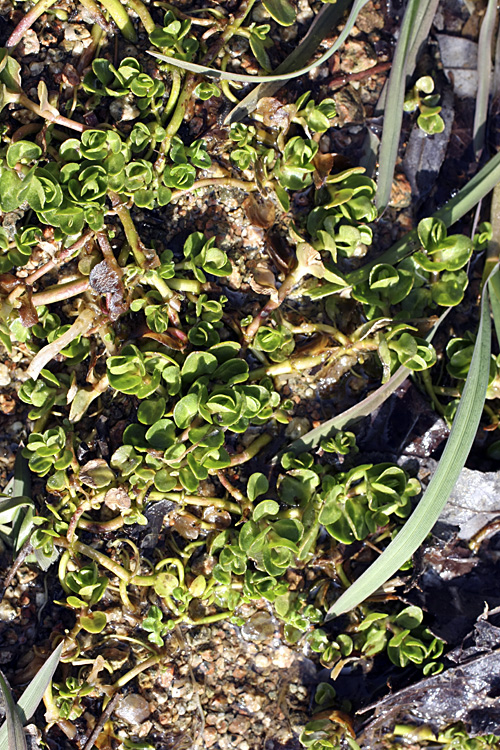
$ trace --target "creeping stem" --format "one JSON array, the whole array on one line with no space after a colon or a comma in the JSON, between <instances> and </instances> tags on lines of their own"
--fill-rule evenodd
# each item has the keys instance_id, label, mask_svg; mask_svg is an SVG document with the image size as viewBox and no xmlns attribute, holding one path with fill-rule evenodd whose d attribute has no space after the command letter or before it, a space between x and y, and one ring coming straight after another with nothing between
<instances>
[{"instance_id":1,"label":"creeping stem","mask_svg":"<svg viewBox=\"0 0 500 750\"><path fill-rule=\"evenodd\" d=\"M62 283L46 289L33 295L32 300L34 306L48 305L58 301L62 301L81 294L90 290L90 285L88 277L79 277L76 279Z\"/></svg>"},{"instance_id":2,"label":"creeping stem","mask_svg":"<svg viewBox=\"0 0 500 750\"><path fill-rule=\"evenodd\" d=\"M21 20L9 37L5 45L6 49L12 49L20 42L24 35L41 15L47 11L51 6L55 4L56 0L39 0Z\"/></svg>"},{"instance_id":3,"label":"creeping stem","mask_svg":"<svg viewBox=\"0 0 500 750\"><path fill-rule=\"evenodd\" d=\"M145 269L157 267L160 263L159 259L155 251L146 248L140 239L136 229L129 210L121 201L120 196L112 191L108 192L114 210L118 216L121 222L129 245L136 261L139 266Z\"/></svg>"},{"instance_id":4,"label":"creeping stem","mask_svg":"<svg viewBox=\"0 0 500 750\"><path fill-rule=\"evenodd\" d=\"M137 14L141 21L145 29L148 34L152 33L156 27L155 23L152 17L144 3L140 0L127 0L127 6Z\"/></svg>"},{"instance_id":5,"label":"creeping stem","mask_svg":"<svg viewBox=\"0 0 500 750\"><path fill-rule=\"evenodd\" d=\"M333 350L329 349L317 355L291 358L279 363L255 369L250 374L250 380L259 380L266 376L274 377L280 375L290 374L297 371L311 369L327 361L331 362L337 360L342 356L360 352L373 351L378 350L378 342L375 340L362 340L347 346L338 347Z\"/></svg>"},{"instance_id":6,"label":"creeping stem","mask_svg":"<svg viewBox=\"0 0 500 750\"><path fill-rule=\"evenodd\" d=\"M156 172L162 173L165 167L165 159L170 147L172 139L179 129L183 121L185 115L187 104L193 93L197 80L197 75L188 74L185 79L184 84L171 119L166 129L166 134L160 146L158 156L154 166ZM215 60L219 53L242 24L250 12L256 0L243 0L238 13L232 22L227 25L224 31L216 42L209 50L200 63L204 65L209 65Z\"/></svg>"},{"instance_id":7,"label":"creeping stem","mask_svg":"<svg viewBox=\"0 0 500 750\"><path fill-rule=\"evenodd\" d=\"M117 0L101 0L101 3L111 16L125 38L129 41L134 42L138 39L133 25L124 6Z\"/></svg>"},{"instance_id":8,"label":"creeping stem","mask_svg":"<svg viewBox=\"0 0 500 750\"><path fill-rule=\"evenodd\" d=\"M87 307L78 316L68 331L40 350L35 356L29 366L27 372L28 376L36 380L40 374L41 371L57 354L74 340L85 333L92 327L95 317L95 312Z\"/></svg>"},{"instance_id":9,"label":"creeping stem","mask_svg":"<svg viewBox=\"0 0 500 750\"><path fill-rule=\"evenodd\" d=\"M172 66L170 66L169 71L172 79L169 97L162 116L162 124L165 124L174 110L181 88L182 77L179 69Z\"/></svg>"}]
</instances>

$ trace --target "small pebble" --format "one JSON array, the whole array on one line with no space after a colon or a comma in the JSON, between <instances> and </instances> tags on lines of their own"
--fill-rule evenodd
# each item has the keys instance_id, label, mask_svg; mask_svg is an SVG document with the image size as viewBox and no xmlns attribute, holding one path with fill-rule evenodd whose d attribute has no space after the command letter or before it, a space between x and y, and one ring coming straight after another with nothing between
<instances>
[{"instance_id":1,"label":"small pebble","mask_svg":"<svg viewBox=\"0 0 500 750\"><path fill-rule=\"evenodd\" d=\"M150 716L150 710L148 702L141 696L137 694L131 694L122 698L114 712L117 717L130 724L139 724L145 721Z\"/></svg>"},{"instance_id":2,"label":"small pebble","mask_svg":"<svg viewBox=\"0 0 500 750\"><path fill-rule=\"evenodd\" d=\"M9 370L7 366L7 365L3 364L0 364L0 386L7 386L11 383L11 378Z\"/></svg>"},{"instance_id":3,"label":"small pebble","mask_svg":"<svg viewBox=\"0 0 500 750\"><path fill-rule=\"evenodd\" d=\"M242 626L241 631L244 638L250 641L259 642L273 636L275 631L275 625L273 619L269 613L265 612L257 612Z\"/></svg>"}]
</instances>

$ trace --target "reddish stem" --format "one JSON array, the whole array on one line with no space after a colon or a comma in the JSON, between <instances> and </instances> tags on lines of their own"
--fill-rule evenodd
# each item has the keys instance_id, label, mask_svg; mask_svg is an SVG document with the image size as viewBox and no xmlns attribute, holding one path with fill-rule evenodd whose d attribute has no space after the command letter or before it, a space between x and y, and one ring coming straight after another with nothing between
<instances>
[{"instance_id":1,"label":"reddish stem","mask_svg":"<svg viewBox=\"0 0 500 750\"><path fill-rule=\"evenodd\" d=\"M6 42L5 46L8 50L13 48L20 42L24 35L41 15L47 11L51 6L55 4L56 0L40 0L35 5L20 21Z\"/></svg>"},{"instance_id":2,"label":"reddish stem","mask_svg":"<svg viewBox=\"0 0 500 750\"><path fill-rule=\"evenodd\" d=\"M386 71L391 68L392 62L383 62L364 70L355 73L345 74L338 76L334 76L328 83L328 88L331 90L336 90L353 81L358 81L363 80L372 76Z\"/></svg>"},{"instance_id":3,"label":"reddish stem","mask_svg":"<svg viewBox=\"0 0 500 750\"><path fill-rule=\"evenodd\" d=\"M31 285L45 274L58 267L70 260L77 250L81 249L90 240L93 235L92 230L87 230L77 241L70 246L62 249L55 255L53 259L49 261L36 270L24 280L24 285Z\"/></svg>"}]
</instances>

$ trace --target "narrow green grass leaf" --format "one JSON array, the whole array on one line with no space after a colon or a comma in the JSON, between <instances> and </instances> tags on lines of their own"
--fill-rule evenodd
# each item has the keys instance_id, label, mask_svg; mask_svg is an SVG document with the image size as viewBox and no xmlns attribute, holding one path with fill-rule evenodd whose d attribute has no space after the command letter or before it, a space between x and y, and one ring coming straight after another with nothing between
<instances>
[{"instance_id":1,"label":"narrow green grass leaf","mask_svg":"<svg viewBox=\"0 0 500 750\"><path fill-rule=\"evenodd\" d=\"M321 440L327 438L335 431L343 429L347 424L373 413L404 381L412 373L408 368L401 366L388 381L367 397L357 404L323 423L296 440L285 449L297 453L311 450L318 446Z\"/></svg>"},{"instance_id":2,"label":"narrow green grass leaf","mask_svg":"<svg viewBox=\"0 0 500 750\"><path fill-rule=\"evenodd\" d=\"M478 78L478 85L476 97L475 114L473 128L473 145L476 158L480 156L485 144L486 124L488 113L488 104L491 85L492 69L492 57L493 37L497 19L497 0L489 0L485 14L482 20L478 43L478 60L477 64Z\"/></svg>"},{"instance_id":3,"label":"narrow green grass leaf","mask_svg":"<svg viewBox=\"0 0 500 750\"><path fill-rule=\"evenodd\" d=\"M28 461L22 454L22 447L19 447L16 455L14 467L14 479L12 489L12 497L14 498L23 496L28 498L31 494L31 473L28 465Z\"/></svg>"},{"instance_id":4,"label":"narrow green grass leaf","mask_svg":"<svg viewBox=\"0 0 500 750\"><path fill-rule=\"evenodd\" d=\"M461 218L491 191L500 180L500 151L452 198L440 209L433 216L440 219L449 227ZM349 285L358 284L367 279L374 265L381 263L394 264L400 261L420 247L416 229L405 235L386 251L362 267L346 275L346 280Z\"/></svg>"},{"instance_id":5,"label":"narrow green grass leaf","mask_svg":"<svg viewBox=\"0 0 500 750\"><path fill-rule=\"evenodd\" d=\"M490 295L490 299L492 312L497 341L500 342L500 275L497 273L492 277L488 283L488 287Z\"/></svg>"},{"instance_id":6,"label":"narrow green grass leaf","mask_svg":"<svg viewBox=\"0 0 500 750\"><path fill-rule=\"evenodd\" d=\"M311 450L318 446L321 440L330 437L333 432L343 429L347 425L371 414L388 399L391 394L402 384L412 372L407 368L401 365L386 383L382 385L360 402L332 418L324 422L319 426L291 443L286 449L298 453ZM430 342L434 337L439 327L449 313L451 308L447 308L436 322L426 338Z\"/></svg>"},{"instance_id":7,"label":"narrow green grass leaf","mask_svg":"<svg viewBox=\"0 0 500 750\"><path fill-rule=\"evenodd\" d=\"M2 672L0 670L0 691L2 695L5 707L6 720L5 722L7 742L7 750L27 750L27 744L22 723L15 705L10 687L7 682Z\"/></svg>"},{"instance_id":8,"label":"narrow green grass leaf","mask_svg":"<svg viewBox=\"0 0 500 750\"><path fill-rule=\"evenodd\" d=\"M455 419L445 448L435 473L416 508L402 529L382 554L341 596L327 612L327 621L357 606L384 584L413 554L426 538L436 522L452 491L470 452L482 414L488 382L491 345L491 327L488 288L485 284L480 310L480 323L471 364Z\"/></svg>"},{"instance_id":9,"label":"narrow green grass leaf","mask_svg":"<svg viewBox=\"0 0 500 750\"><path fill-rule=\"evenodd\" d=\"M10 523L20 508L30 508L34 509L34 504L31 498L20 496L0 500L0 523Z\"/></svg>"},{"instance_id":10,"label":"narrow green grass leaf","mask_svg":"<svg viewBox=\"0 0 500 750\"><path fill-rule=\"evenodd\" d=\"M500 183L495 186L492 194L490 212L490 219L492 236L488 244L487 252L482 277L483 284L489 279L488 283L490 296L490 300L497 339L500 343L500 274L491 275L493 268L499 263L500 257Z\"/></svg>"},{"instance_id":11,"label":"narrow green grass leaf","mask_svg":"<svg viewBox=\"0 0 500 750\"><path fill-rule=\"evenodd\" d=\"M420 22L415 24L411 31L409 50L407 59L406 74L408 85L408 76L412 76L418 55L423 44L427 39L439 4L439 0L426 0L427 5L424 4L422 10L423 11ZM384 112L387 95L388 81L384 86L376 106L375 114L378 116Z\"/></svg>"},{"instance_id":12,"label":"narrow green grass leaf","mask_svg":"<svg viewBox=\"0 0 500 750\"><path fill-rule=\"evenodd\" d=\"M338 0L335 4L324 4L320 11L315 17L305 37L286 59L275 69L275 75L285 74L295 69L304 67L317 51L322 41L326 38L330 37L349 5L351 0ZM264 97L273 96L283 85L280 80L260 84L250 91L229 113L225 119L224 124L230 124L241 120L255 110L260 99Z\"/></svg>"},{"instance_id":13,"label":"narrow green grass leaf","mask_svg":"<svg viewBox=\"0 0 500 750\"><path fill-rule=\"evenodd\" d=\"M33 715L38 707L59 663L64 644L62 642L52 653L32 680L21 696L18 702L16 712L22 728L22 722L27 722ZM5 723L0 729L0 750L12 750L8 741L8 725Z\"/></svg>"},{"instance_id":14,"label":"narrow green grass leaf","mask_svg":"<svg viewBox=\"0 0 500 750\"><path fill-rule=\"evenodd\" d=\"M404 16L399 35L388 81L385 105L385 111L389 116L384 117L384 122L379 155L379 171L377 183L376 203L377 209L381 212L387 207L390 197L394 172L399 146L400 134L403 117L403 108L406 84L407 70L415 30L421 23L427 7L427 3L420 0L409 0Z\"/></svg>"},{"instance_id":15,"label":"narrow green grass leaf","mask_svg":"<svg viewBox=\"0 0 500 750\"><path fill-rule=\"evenodd\" d=\"M177 67L180 67L191 72L207 75L215 78L250 83L255 83L277 81L284 82L308 73L328 60L343 44L355 23L359 13L369 0L355 0L344 28L332 47L319 58L303 68L284 74L276 74L264 76L232 73L185 61L148 50L148 54Z\"/></svg>"},{"instance_id":16,"label":"narrow green grass leaf","mask_svg":"<svg viewBox=\"0 0 500 750\"><path fill-rule=\"evenodd\" d=\"M44 663L23 693L20 698L17 705L26 721L32 717L38 707L49 684L58 666L64 646L62 641Z\"/></svg>"}]
</instances>

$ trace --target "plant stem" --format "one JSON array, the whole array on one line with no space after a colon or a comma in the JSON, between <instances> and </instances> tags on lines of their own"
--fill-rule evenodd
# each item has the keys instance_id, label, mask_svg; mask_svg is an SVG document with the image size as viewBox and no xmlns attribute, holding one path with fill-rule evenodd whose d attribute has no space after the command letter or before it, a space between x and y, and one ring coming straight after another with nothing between
<instances>
[{"instance_id":1,"label":"plant stem","mask_svg":"<svg viewBox=\"0 0 500 750\"><path fill-rule=\"evenodd\" d=\"M85 745L83 750L92 750L95 746L100 734L103 730L106 723L113 712L119 699L119 693L117 692L111 699L104 709L99 719Z\"/></svg>"},{"instance_id":2,"label":"plant stem","mask_svg":"<svg viewBox=\"0 0 500 750\"><path fill-rule=\"evenodd\" d=\"M300 334L317 333L325 333L329 334L343 346L347 346L350 343L350 339L336 328L332 326L318 323L312 324L302 324L297 326L289 325L285 320L284 323L292 333Z\"/></svg>"},{"instance_id":3,"label":"plant stem","mask_svg":"<svg viewBox=\"0 0 500 750\"><path fill-rule=\"evenodd\" d=\"M53 259L49 261L28 276L22 281L26 285L31 285L45 274L67 262L72 259L73 256L90 241L93 236L93 230L87 230L82 236L69 247L60 249L56 254Z\"/></svg>"},{"instance_id":4,"label":"plant stem","mask_svg":"<svg viewBox=\"0 0 500 750\"><path fill-rule=\"evenodd\" d=\"M137 36L133 25L123 5L117 0L100 0L101 3L111 16L123 35L128 41L135 42L137 41Z\"/></svg>"},{"instance_id":5,"label":"plant stem","mask_svg":"<svg viewBox=\"0 0 500 750\"><path fill-rule=\"evenodd\" d=\"M196 181L194 183L190 188L177 190L173 191L171 199L171 202L180 198L184 195L198 189L208 187L212 188L219 187L233 187L248 192L256 191L258 187L256 183L229 177L223 177L221 178L207 178Z\"/></svg>"},{"instance_id":6,"label":"plant stem","mask_svg":"<svg viewBox=\"0 0 500 750\"><path fill-rule=\"evenodd\" d=\"M102 12L94 0L81 0L81 5L83 6L94 21L100 27L107 33L111 33L113 29L112 25L107 22Z\"/></svg>"},{"instance_id":7,"label":"plant stem","mask_svg":"<svg viewBox=\"0 0 500 750\"><path fill-rule=\"evenodd\" d=\"M112 191L108 192L113 207L121 222L129 245L136 261L139 266L144 269L154 268L160 265L159 259L155 251L144 246L138 234L128 208L122 202L120 196Z\"/></svg>"},{"instance_id":8,"label":"plant stem","mask_svg":"<svg viewBox=\"0 0 500 750\"><path fill-rule=\"evenodd\" d=\"M161 118L162 124L164 125L173 112L180 93L181 87L182 76L179 69L169 65L169 71L171 75L172 79L170 92L168 100Z\"/></svg>"},{"instance_id":9,"label":"plant stem","mask_svg":"<svg viewBox=\"0 0 500 750\"><path fill-rule=\"evenodd\" d=\"M435 393L441 395L453 398L460 398L461 394L460 390L456 388L438 386L434 386Z\"/></svg>"},{"instance_id":10,"label":"plant stem","mask_svg":"<svg viewBox=\"0 0 500 750\"><path fill-rule=\"evenodd\" d=\"M434 388L429 370L425 370L421 372L422 381L424 385L425 389L438 413L442 416L444 415L444 409L437 396Z\"/></svg>"},{"instance_id":11,"label":"plant stem","mask_svg":"<svg viewBox=\"0 0 500 750\"><path fill-rule=\"evenodd\" d=\"M53 5L55 4L56 0L39 0L26 14L17 25L5 44L5 47L9 50L15 47L20 42L24 35L31 27L37 19Z\"/></svg>"},{"instance_id":12,"label":"plant stem","mask_svg":"<svg viewBox=\"0 0 500 750\"><path fill-rule=\"evenodd\" d=\"M343 356L362 351L374 351L378 349L378 343L373 340L368 340L364 339L344 347L338 347L332 351L331 349L327 350L318 355L292 358L276 364L254 370L250 374L251 380L257 380L267 376L274 377L278 375L289 374L295 371L307 370L321 364L328 359L332 362L337 360Z\"/></svg>"},{"instance_id":13,"label":"plant stem","mask_svg":"<svg viewBox=\"0 0 500 750\"><path fill-rule=\"evenodd\" d=\"M54 544L86 556L93 560L114 574L118 578L128 583L132 575L121 566L99 551L79 541L75 541L71 543L64 537L55 537Z\"/></svg>"},{"instance_id":14,"label":"plant stem","mask_svg":"<svg viewBox=\"0 0 500 750\"><path fill-rule=\"evenodd\" d=\"M35 355L28 368L27 372L28 376L36 380L40 374L41 371L57 354L74 340L85 333L92 327L95 317L94 311L86 307L78 316L69 329L62 335L44 347Z\"/></svg>"},{"instance_id":15,"label":"plant stem","mask_svg":"<svg viewBox=\"0 0 500 750\"><path fill-rule=\"evenodd\" d=\"M183 504L202 507L212 507L221 508L240 515L241 511L240 506L235 503L219 498L198 496L196 495L186 495L176 492L162 492L154 490L148 494L148 499L155 500L160 500L164 499L171 500L180 504Z\"/></svg>"},{"instance_id":16,"label":"plant stem","mask_svg":"<svg viewBox=\"0 0 500 750\"><path fill-rule=\"evenodd\" d=\"M331 351L326 351L320 355L305 357L298 357L294 359L289 359L279 363L265 367L258 368L250 373L250 380L259 380L266 376L274 377L277 375L289 374L295 371L307 370L321 364L331 356Z\"/></svg>"},{"instance_id":17,"label":"plant stem","mask_svg":"<svg viewBox=\"0 0 500 750\"><path fill-rule=\"evenodd\" d=\"M55 302L66 300L72 297L83 293L90 290L90 285L88 277L80 277L68 282L64 282L55 286L46 289L33 295L32 300L34 307L48 305Z\"/></svg>"},{"instance_id":18,"label":"plant stem","mask_svg":"<svg viewBox=\"0 0 500 750\"><path fill-rule=\"evenodd\" d=\"M137 14L141 21L147 33L150 34L156 29L156 25L152 17L144 3L140 0L127 0L126 5Z\"/></svg>"},{"instance_id":19,"label":"plant stem","mask_svg":"<svg viewBox=\"0 0 500 750\"><path fill-rule=\"evenodd\" d=\"M10 92L9 90L8 95L10 101L15 101L27 109L32 111L40 117L53 123L58 124L63 127L67 127L78 132L82 132L88 129L86 125L62 116L59 113L55 114L49 110L42 109L39 105L32 101L22 92Z\"/></svg>"},{"instance_id":20,"label":"plant stem","mask_svg":"<svg viewBox=\"0 0 500 750\"><path fill-rule=\"evenodd\" d=\"M111 531L117 531L123 527L123 516L118 516L108 521L92 521L87 518L81 518L78 522L78 528L87 531L102 531L105 535Z\"/></svg>"},{"instance_id":21,"label":"plant stem","mask_svg":"<svg viewBox=\"0 0 500 750\"><path fill-rule=\"evenodd\" d=\"M165 658L163 654L155 654L139 664L122 676L114 683L113 688L117 690L122 687L133 679L139 674L145 671Z\"/></svg>"},{"instance_id":22,"label":"plant stem","mask_svg":"<svg viewBox=\"0 0 500 750\"><path fill-rule=\"evenodd\" d=\"M271 442L272 436L266 433L257 438L241 453L231 456L231 466L239 465L248 461L255 457L261 449ZM217 470L212 470L211 473L217 474Z\"/></svg>"},{"instance_id":23,"label":"plant stem","mask_svg":"<svg viewBox=\"0 0 500 750\"><path fill-rule=\"evenodd\" d=\"M177 104L169 124L166 129L166 134L160 146L158 156L153 169L158 173L162 173L165 167L165 159L170 147L172 139L179 129L184 119L187 104L191 97L197 81L197 76L192 74L186 76L182 90L178 99ZM232 22L228 24L223 32L215 44L207 53L202 60L202 65L207 65L213 62L219 53L243 22L252 8L256 0L244 0L237 15Z\"/></svg>"},{"instance_id":24,"label":"plant stem","mask_svg":"<svg viewBox=\"0 0 500 750\"><path fill-rule=\"evenodd\" d=\"M158 156L154 165L155 170L159 175L164 171L165 165L165 160L171 145L172 139L179 129L183 121L187 104L190 99L196 84L196 77L191 74L186 77L174 111L171 119L166 129L166 134L159 147Z\"/></svg>"},{"instance_id":25,"label":"plant stem","mask_svg":"<svg viewBox=\"0 0 500 750\"><path fill-rule=\"evenodd\" d=\"M243 0L243 1L239 8L238 13L233 20L226 27L224 31L214 45L209 50L202 60L202 65L210 65L215 59L231 38L241 26L257 0Z\"/></svg>"},{"instance_id":26,"label":"plant stem","mask_svg":"<svg viewBox=\"0 0 500 750\"><path fill-rule=\"evenodd\" d=\"M195 625L208 624L220 621L221 620L226 619L235 613L232 611L226 611L204 617L197 620L193 620L189 618L185 619L188 624Z\"/></svg>"},{"instance_id":27,"label":"plant stem","mask_svg":"<svg viewBox=\"0 0 500 750\"><path fill-rule=\"evenodd\" d=\"M245 339L248 343L252 341L259 329L262 323L270 316L272 312L278 308L293 289L307 273L307 269L299 264L288 274L281 285L277 295L269 299L265 306L261 310L254 318L244 333Z\"/></svg>"}]
</instances>

